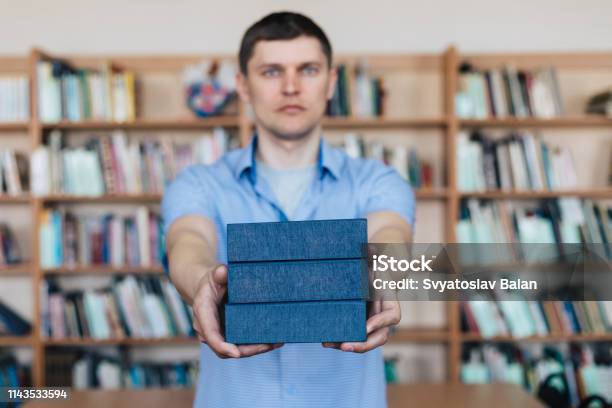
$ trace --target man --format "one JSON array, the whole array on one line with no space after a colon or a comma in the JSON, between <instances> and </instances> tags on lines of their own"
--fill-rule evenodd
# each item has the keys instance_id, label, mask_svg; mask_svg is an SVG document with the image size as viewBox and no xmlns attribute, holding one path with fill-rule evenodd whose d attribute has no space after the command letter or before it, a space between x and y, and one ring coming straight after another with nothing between
<instances>
[{"instance_id":1,"label":"man","mask_svg":"<svg viewBox=\"0 0 612 408\"><path fill-rule=\"evenodd\" d=\"M408 185L392 170L376 161L351 159L345 153L329 146L321 137L321 125L327 102L333 95L336 79L330 43L321 29L310 18L294 13L274 13L262 19L249 28L243 37L239 54L240 72L237 76L237 88L241 99L251 104L255 115L256 133L249 147L228 153L212 166L193 166L182 172L166 191L162 207L172 281L187 302L193 306L195 328L202 343L200 373L195 405L205 407L381 407L386 405L385 384L381 346L387 341L390 327L400 321L399 303L388 301L375 303L366 324L367 341L360 343L324 344L284 344L234 345L224 341L220 317L227 282L226 225L232 223L367 217L369 242L409 242L414 221L414 196Z\"/></svg>"}]
</instances>

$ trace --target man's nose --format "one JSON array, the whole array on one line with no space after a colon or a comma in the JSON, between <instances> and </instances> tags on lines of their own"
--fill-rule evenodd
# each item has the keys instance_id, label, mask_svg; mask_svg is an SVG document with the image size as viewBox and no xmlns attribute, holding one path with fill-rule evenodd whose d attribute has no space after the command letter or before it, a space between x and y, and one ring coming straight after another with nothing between
<instances>
[{"instance_id":1,"label":"man's nose","mask_svg":"<svg viewBox=\"0 0 612 408\"><path fill-rule=\"evenodd\" d=\"M292 71L288 71L284 77L283 84L283 89L282 87L283 94L289 96L299 94L300 90L300 83L299 78L296 72Z\"/></svg>"}]
</instances>

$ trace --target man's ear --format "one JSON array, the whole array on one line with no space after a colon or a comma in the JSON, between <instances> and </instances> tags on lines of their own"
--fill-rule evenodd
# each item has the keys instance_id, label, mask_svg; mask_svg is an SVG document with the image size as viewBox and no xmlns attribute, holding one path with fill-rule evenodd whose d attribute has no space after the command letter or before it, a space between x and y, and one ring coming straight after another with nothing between
<instances>
[{"instance_id":1,"label":"man's ear","mask_svg":"<svg viewBox=\"0 0 612 408\"><path fill-rule=\"evenodd\" d=\"M250 103L250 96L247 81L248 81L246 77L241 71L236 74L236 89L238 94L240 98L243 103Z\"/></svg>"},{"instance_id":2,"label":"man's ear","mask_svg":"<svg viewBox=\"0 0 612 408\"><path fill-rule=\"evenodd\" d=\"M333 96L335 91L337 79L337 71L335 67L331 67L330 70L328 85L327 94L327 100L330 100Z\"/></svg>"}]
</instances>

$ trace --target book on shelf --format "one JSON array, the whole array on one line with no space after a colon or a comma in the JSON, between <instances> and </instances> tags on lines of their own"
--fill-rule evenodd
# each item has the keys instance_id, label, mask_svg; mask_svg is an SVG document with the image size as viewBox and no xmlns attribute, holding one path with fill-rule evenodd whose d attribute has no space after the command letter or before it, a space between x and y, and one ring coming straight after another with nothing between
<instances>
[{"instance_id":1,"label":"book on shelf","mask_svg":"<svg viewBox=\"0 0 612 408\"><path fill-rule=\"evenodd\" d=\"M135 360L113 350L104 352L89 350L49 350L45 369L47 385L56 387L67 386L77 389L116 389L123 388L132 389L194 387L197 381L198 363L193 361L177 361L167 362Z\"/></svg>"},{"instance_id":2,"label":"book on shelf","mask_svg":"<svg viewBox=\"0 0 612 408\"><path fill-rule=\"evenodd\" d=\"M228 133L222 128L215 128L213 132L188 142L174 142L166 138L148 137L142 140L128 138L124 132L116 131L109 135L103 135L89 138L82 145L67 147L64 135L58 130L52 131L49 136L49 143L35 149L31 157L32 191L34 195L62 194L96 196L104 194L139 194L146 193L161 194L166 186L186 167L193 164L212 164L234 145Z\"/></svg>"},{"instance_id":3,"label":"book on shelf","mask_svg":"<svg viewBox=\"0 0 612 408\"><path fill-rule=\"evenodd\" d=\"M511 64L507 64L502 67L484 70L478 70L467 62L460 65L459 76L459 88L456 95L457 117L464 118L484 119L491 118L516 117L523 118L527 117L548 118L563 116L563 105L555 67L546 67L530 70L518 69Z\"/></svg>"},{"instance_id":4,"label":"book on shelf","mask_svg":"<svg viewBox=\"0 0 612 408\"><path fill-rule=\"evenodd\" d=\"M344 136L343 145L344 150L350 157L357 158L369 158L378 160L391 167L397 171L400 176L410 183L413 188L433 188L433 166L431 162L420 157L417 149L401 145L391 146L385 146L383 143L374 141L366 143L361 135L354 133L349 133Z\"/></svg>"},{"instance_id":5,"label":"book on shelf","mask_svg":"<svg viewBox=\"0 0 612 408\"><path fill-rule=\"evenodd\" d=\"M175 288L166 277L141 277L128 276L114 278L110 286L97 289L73 290L63 290L57 281L50 279L43 283L44 296L41 305L42 327L43 335L55 340L78 339L87 339L102 340L132 338L142 338L146 339L167 338L178 336L192 336L193 332L190 308L183 302Z\"/></svg>"},{"instance_id":6,"label":"book on shelf","mask_svg":"<svg viewBox=\"0 0 612 408\"><path fill-rule=\"evenodd\" d=\"M41 211L39 228L40 262L41 267L49 268L85 266L110 266L115 267L130 266L149 267L160 264L164 251L164 246L160 215L144 206L138 206L131 214L123 215L112 213L102 215L96 214L76 214L62 207L55 209L45 209Z\"/></svg>"},{"instance_id":7,"label":"book on shelf","mask_svg":"<svg viewBox=\"0 0 612 408\"><path fill-rule=\"evenodd\" d=\"M123 122L134 121L136 117L137 99L136 81L134 72L117 68L107 60L98 69L84 68L77 68L65 61L58 59L42 59L37 62L36 71L38 86L39 114L42 123L55 123L63 120L72 121L80 121L89 120Z\"/></svg>"},{"instance_id":8,"label":"book on shelf","mask_svg":"<svg viewBox=\"0 0 612 408\"><path fill-rule=\"evenodd\" d=\"M25 336L31 332L31 324L18 313L6 304L0 301L0 335Z\"/></svg>"},{"instance_id":9,"label":"book on shelf","mask_svg":"<svg viewBox=\"0 0 612 408\"><path fill-rule=\"evenodd\" d=\"M580 402L592 396L598 396L609 403L612 399L612 389L608 386L612 380L611 356L609 346L602 344L567 344L545 345L533 343L517 345L511 344L485 345L468 344L464 346L460 374L462 383L476 384L500 382L517 384L538 397L549 406L578 406ZM554 388L555 392L550 392L550 387Z\"/></svg>"},{"instance_id":10,"label":"book on shelf","mask_svg":"<svg viewBox=\"0 0 612 408\"><path fill-rule=\"evenodd\" d=\"M511 191L516 190L540 190L560 191L566 189L575 189L578 185L578 180L575 164L569 148L554 146L543 141L541 137L527 132L512 133L502 138L494 138L480 131L475 131L470 134L462 132L458 135L457 146L457 182L458 190L467 192L493 190Z\"/></svg>"},{"instance_id":11,"label":"book on shelf","mask_svg":"<svg viewBox=\"0 0 612 408\"><path fill-rule=\"evenodd\" d=\"M0 222L0 267L13 264L17 264L23 261L23 260L19 244L15 235L11 227L7 223Z\"/></svg>"},{"instance_id":12,"label":"book on shelf","mask_svg":"<svg viewBox=\"0 0 612 408\"><path fill-rule=\"evenodd\" d=\"M608 90L599 93L589 98L587 105L585 110L587 114L592 114L605 115L612 118L612 90Z\"/></svg>"},{"instance_id":13,"label":"book on shelf","mask_svg":"<svg viewBox=\"0 0 612 408\"><path fill-rule=\"evenodd\" d=\"M362 117L376 117L383 116L385 112L385 89L383 76L372 76L365 62L362 62L353 70L345 64L340 64L337 68L338 77L334 94L327 107L327 115L345 117L349 116Z\"/></svg>"},{"instance_id":14,"label":"book on shelf","mask_svg":"<svg viewBox=\"0 0 612 408\"><path fill-rule=\"evenodd\" d=\"M30 103L29 98L29 78L25 75L0 75L0 123L24 122L29 120Z\"/></svg>"},{"instance_id":15,"label":"book on shelf","mask_svg":"<svg viewBox=\"0 0 612 408\"><path fill-rule=\"evenodd\" d=\"M0 195L19 196L29 191L29 163L26 153L15 151L11 149L0 149Z\"/></svg>"},{"instance_id":16,"label":"book on shelf","mask_svg":"<svg viewBox=\"0 0 612 408\"><path fill-rule=\"evenodd\" d=\"M20 362L13 353L10 353L3 350L0 353L0 388L6 387L10 388L27 387L32 385L31 376L31 367L25 365Z\"/></svg>"},{"instance_id":17,"label":"book on shelf","mask_svg":"<svg viewBox=\"0 0 612 408\"><path fill-rule=\"evenodd\" d=\"M481 201L473 199L461 201L460 218L456 225L457 241L464 243L503 243L507 242L568 244L575 243L593 243L606 244L607 248L612 242L612 208L603 201L599 202L588 199L569 198L563 198L542 200L536 205L528 203L516 203L505 201Z\"/></svg>"},{"instance_id":18,"label":"book on shelf","mask_svg":"<svg viewBox=\"0 0 612 408\"><path fill-rule=\"evenodd\" d=\"M462 317L462 329L466 332L477 334L485 338L510 335L516 338L535 336L562 335L603 334L612 333L612 301L548 301L544 302L515 300L511 301L500 301L472 300L461 302Z\"/></svg>"}]
</instances>

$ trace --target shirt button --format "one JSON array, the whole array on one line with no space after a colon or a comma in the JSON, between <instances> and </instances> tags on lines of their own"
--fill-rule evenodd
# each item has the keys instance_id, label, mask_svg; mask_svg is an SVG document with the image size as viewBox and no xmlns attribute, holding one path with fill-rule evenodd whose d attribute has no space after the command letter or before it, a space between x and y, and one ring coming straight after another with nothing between
<instances>
[{"instance_id":1,"label":"shirt button","mask_svg":"<svg viewBox=\"0 0 612 408\"><path fill-rule=\"evenodd\" d=\"M287 386L286 387L286 392L288 395L292 395L292 396L297 394L297 389L295 385L289 385Z\"/></svg>"}]
</instances>

